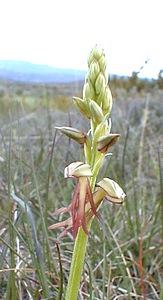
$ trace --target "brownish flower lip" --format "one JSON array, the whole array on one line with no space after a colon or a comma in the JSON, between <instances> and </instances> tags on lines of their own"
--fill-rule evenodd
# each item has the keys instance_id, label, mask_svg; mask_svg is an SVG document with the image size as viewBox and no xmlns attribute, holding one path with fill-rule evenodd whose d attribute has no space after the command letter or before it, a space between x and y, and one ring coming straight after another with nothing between
<instances>
[{"instance_id":1,"label":"brownish flower lip","mask_svg":"<svg viewBox=\"0 0 163 300\"><path fill-rule=\"evenodd\" d=\"M64 171L65 178L78 178L78 180L74 193L73 192L72 203L66 208L62 208L57 210L53 215L57 215L61 213L70 212L72 217L66 221L64 221L60 223L55 224L49 227L51 229L55 229L60 227L67 226L67 229L63 232L65 233L72 230L74 238L75 238L78 232L79 227L81 226L86 234L89 235L86 224L87 223L86 204L88 207L88 203L95 216L96 215L97 217L96 208L94 204L92 193L88 177L91 177L92 175L91 169L89 165L82 162L74 162L65 168L65 173Z\"/></svg>"},{"instance_id":2,"label":"brownish flower lip","mask_svg":"<svg viewBox=\"0 0 163 300\"><path fill-rule=\"evenodd\" d=\"M86 225L89 219L94 215L98 216L96 210L96 204L95 206L90 186L89 181L87 177L80 177L72 197L72 202L68 207L64 207L59 209L53 213L53 215L57 215L62 213L71 212L71 217L59 223L54 224L50 226L49 225L49 229L57 229L63 227L68 227L61 233L60 237L64 236L66 233L72 231L73 233L74 238L75 238L78 232L79 227L82 227L84 231L88 236L90 234L89 233Z\"/></svg>"}]
</instances>

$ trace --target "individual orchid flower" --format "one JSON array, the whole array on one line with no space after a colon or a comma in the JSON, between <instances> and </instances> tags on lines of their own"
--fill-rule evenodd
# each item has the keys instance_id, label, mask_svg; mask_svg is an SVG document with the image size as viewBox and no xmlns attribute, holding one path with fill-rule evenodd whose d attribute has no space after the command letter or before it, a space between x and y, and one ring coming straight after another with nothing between
<instances>
[{"instance_id":1,"label":"individual orchid flower","mask_svg":"<svg viewBox=\"0 0 163 300\"><path fill-rule=\"evenodd\" d=\"M58 224L55 224L49 227L51 229L55 229L59 227L67 226L65 233L71 231L72 229L74 238L76 237L79 227L81 226L86 234L89 235L86 224L87 223L86 214L86 206L88 202L90 206L90 207L94 214L95 215L97 216L96 209L95 205L94 204L93 198L90 186L89 180L88 178L92 176L91 168L89 164L85 164L82 162L74 162L65 168L64 175L65 178L77 178L78 180L74 193L73 192L72 203L66 208L62 208L58 210L53 214L56 215L65 212L70 212L71 210L71 218Z\"/></svg>"},{"instance_id":2,"label":"individual orchid flower","mask_svg":"<svg viewBox=\"0 0 163 300\"><path fill-rule=\"evenodd\" d=\"M86 164L80 162L76 162L69 165L65 170L65 178L73 177L77 177L79 179L75 190L72 199L72 203L67 207L59 209L52 214L57 215L61 213L71 212L71 217L64 221L55 224L50 226L49 229L55 229L63 227L67 227L60 235L61 238L67 233L72 231L75 239L79 228L81 226L86 234L89 235L86 224L94 215L99 219L97 212L97 210L104 198L108 201L115 204L122 204L125 198L125 194L120 186L114 181L108 178L103 178L100 182L96 184L96 190L92 195L90 188L88 176L91 176L90 166Z\"/></svg>"},{"instance_id":3,"label":"individual orchid flower","mask_svg":"<svg viewBox=\"0 0 163 300\"><path fill-rule=\"evenodd\" d=\"M106 153L108 149L114 145L117 141L120 135L118 134L109 134L111 133L107 134L103 136L100 137L97 142L97 150L102 153Z\"/></svg>"},{"instance_id":4,"label":"individual orchid flower","mask_svg":"<svg viewBox=\"0 0 163 300\"><path fill-rule=\"evenodd\" d=\"M75 128L69 127L55 127L55 128L60 130L63 134L79 143L79 144L83 145L86 141L87 137L86 133L84 133L80 131Z\"/></svg>"},{"instance_id":5,"label":"individual orchid flower","mask_svg":"<svg viewBox=\"0 0 163 300\"><path fill-rule=\"evenodd\" d=\"M108 201L114 204L122 204L126 196L124 192L120 186L114 180L107 178L103 178L100 182L96 184L96 188L95 193L97 193L97 200L96 202L94 198L94 200L95 204L98 200L99 197L104 198Z\"/></svg>"}]
</instances>

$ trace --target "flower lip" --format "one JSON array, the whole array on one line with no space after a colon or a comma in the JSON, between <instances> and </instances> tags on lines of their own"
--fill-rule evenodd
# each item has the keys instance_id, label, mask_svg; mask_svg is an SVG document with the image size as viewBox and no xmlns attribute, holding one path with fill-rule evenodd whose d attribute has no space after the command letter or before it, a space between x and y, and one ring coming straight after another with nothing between
<instances>
[{"instance_id":1,"label":"flower lip","mask_svg":"<svg viewBox=\"0 0 163 300\"><path fill-rule=\"evenodd\" d=\"M91 177L92 175L92 173L91 168L89 164L86 164L82 162L74 162L72 163L65 168L64 173L64 177L67 178L72 178L87 177Z\"/></svg>"},{"instance_id":2,"label":"flower lip","mask_svg":"<svg viewBox=\"0 0 163 300\"><path fill-rule=\"evenodd\" d=\"M57 215L64 213L71 212L71 217L66 220L60 222L52 225L48 228L51 229L55 229L63 227L67 227L66 228L60 236L60 237L71 231L73 232L74 239L75 238L76 238L79 228L82 227L85 233L89 236L89 232L87 228L87 221L94 215L98 218L99 218L95 208L98 207L94 204L93 195L90 186L89 179L86 177L79 177L72 199L72 203L66 207L63 207L56 210L53 214L54 216Z\"/></svg>"}]
</instances>

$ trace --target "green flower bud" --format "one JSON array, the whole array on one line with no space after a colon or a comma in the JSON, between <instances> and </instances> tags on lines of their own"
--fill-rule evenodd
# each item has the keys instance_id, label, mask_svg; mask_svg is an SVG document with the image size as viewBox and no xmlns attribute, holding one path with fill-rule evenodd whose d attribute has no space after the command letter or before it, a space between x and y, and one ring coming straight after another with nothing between
<instances>
[{"instance_id":1,"label":"green flower bud","mask_svg":"<svg viewBox=\"0 0 163 300\"><path fill-rule=\"evenodd\" d=\"M91 117L94 123L98 124L102 122L104 116L103 115L102 109L100 107L95 101L91 100L90 99L89 104L90 109Z\"/></svg>"},{"instance_id":2,"label":"green flower bud","mask_svg":"<svg viewBox=\"0 0 163 300\"><path fill-rule=\"evenodd\" d=\"M93 53L96 60L97 60L101 59L99 58L104 55L104 51L103 50L100 46L96 44L93 50Z\"/></svg>"},{"instance_id":3,"label":"green flower bud","mask_svg":"<svg viewBox=\"0 0 163 300\"><path fill-rule=\"evenodd\" d=\"M101 90L105 91L106 84L104 75L103 75L101 72L97 78L96 82L95 83L95 90L97 95L100 94Z\"/></svg>"},{"instance_id":4,"label":"green flower bud","mask_svg":"<svg viewBox=\"0 0 163 300\"><path fill-rule=\"evenodd\" d=\"M92 51L91 51L89 56L88 58L87 65L88 63L88 68L90 68L91 63L95 60L93 52L93 48Z\"/></svg>"},{"instance_id":5,"label":"green flower bud","mask_svg":"<svg viewBox=\"0 0 163 300\"><path fill-rule=\"evenodd\" d=\"M107 86L105 89L105 94L103 98L102 104L102 108L104 115L107 114L109 114L112 108L112 95L109 87Z\"/></svg>"},{"instance_id":6,"label":"green flower bud","mask_svg":"<svg viewBox=\"0 0 163 300\"><path fill-rule=\"evenodd\" d=\"M103 103L103 99L105 96L105 89L101 89L100 93L96 98L96 103L98 103L98 105L102 106L101 105L102 101Z\"/></svg>"},{"instance_id":7,"label":"green flower bud","mask_svg":"<svg viewBox=\"0 0 163 300\"><path fill-rule=\"evenodd\" d=\"M97 78L100 72L100 70L99 65L97 61L93 61L90 66L90 68L88 74L88 78L92 83L94 85Z\"/></svg>"},{"instance_id":8,"label":"green flower bud","mask_svg":"<svg viewBox=\"0 0 163 300\"><path fill-rule=\"evenodd\" d=\"M100 57L104 55L104 52L102 48L101 50L101 47L96 44L94 48L92 50L89 56L88 61L88 67L90 67L90 66L92 62L92 61L97 60L97 62L100 58Z\"/></svg>"},{"instance_id":9,"label":"green flower bud","mask_svg":"<svg viewBox=\"0 0 163 300\"><path fill-rule=\"evenodd\" d=\"M95 100L95 94L93 86L91 82L90 81L86 81L88 82L85 82L83 89L83 97L84 101L88 101L90 99Z\"/></svg>"},{"instance_id":10,"label":"green flower bud","mask_svg":"<svg viewBox=\"0 0 163 300\"><path fill-rule=\"evenodd\" d=\"M106 67L107 65L106 60L104 55L103 55L99 58L98 62L100 70L102 73L106 73Z\"/></svg>"},{"instance_id":11,"label":"green flower bud","mask_svg":"<svg viewBox=\"0 0 163 300\"><path fill-rule=\"evenodd\" d=\"M102 136L98 139L97 144L97 150L102 153L106 153L108 149L116 143L120 135L118 134L108 134L103 136Z\"/></svg>"},{"instance_id":12,"label":"green flower bud","mask_svg":"<svg viewBox=\"0 0 163 300\"><path fill-rule=\"evenodd\" d=\"M64 134L68 137L74 140L80 144L84 144L86 142L87 136L86 134L74 128L70 127L55 127L58 129Z\"/></svg>"},{"instance_id":13,"label":"green flower bud","mask_svg":"<svg viewBox=\"0 0 163 300\"><path fill-rule=\"evenodd\" d=\"M88 107L86 102L82 99L77 97L73 97L73 99L74 103L80 112L81 113L89 119L90 119L89 107Z\"/></svg>"}]
</instances>

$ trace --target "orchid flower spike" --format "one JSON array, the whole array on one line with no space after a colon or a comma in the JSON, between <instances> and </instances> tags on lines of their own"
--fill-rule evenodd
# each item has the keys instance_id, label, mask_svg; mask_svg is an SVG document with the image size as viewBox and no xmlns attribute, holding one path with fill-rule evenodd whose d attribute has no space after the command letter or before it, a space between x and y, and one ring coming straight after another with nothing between
<instances>
[{"instance_id":1,"label":"orchid flower spike","mask_svg":"<svg viewBox=\"0 0 163 300\"><path fill-rule=\"evenodd\" d=\"M98 217L97 211L103 199L115 204L120 204L124 202L125 194L119 185L109 178L103 178L100 182L96 183L97 176L103 163L109 149L116 143L119 138L119 134L111 133L111 119L107 120L112 108L112 97L108 82L107 66L104 51L96 44L88 58L88 70L83 89L83 98L73 97L74 104L80 112L82 114L90 121L90 129L87 133L71 127L56 127L60 132L81 145L84 155L85 163L80 161L74 162L67 166L64 171L64 178L77 178L77 183L72 198L72 202L66 207L58 209L53 215L57 215L63 213L69 212L72 214L68 219L56 224L50 226L49 229L54 229L62 227L66 227L59 237L64 235L68 232L72 232L75 239L79 229L81 226L85 234L89 235L87 223L93 216Z\"/></svg>"}]
</instances>

